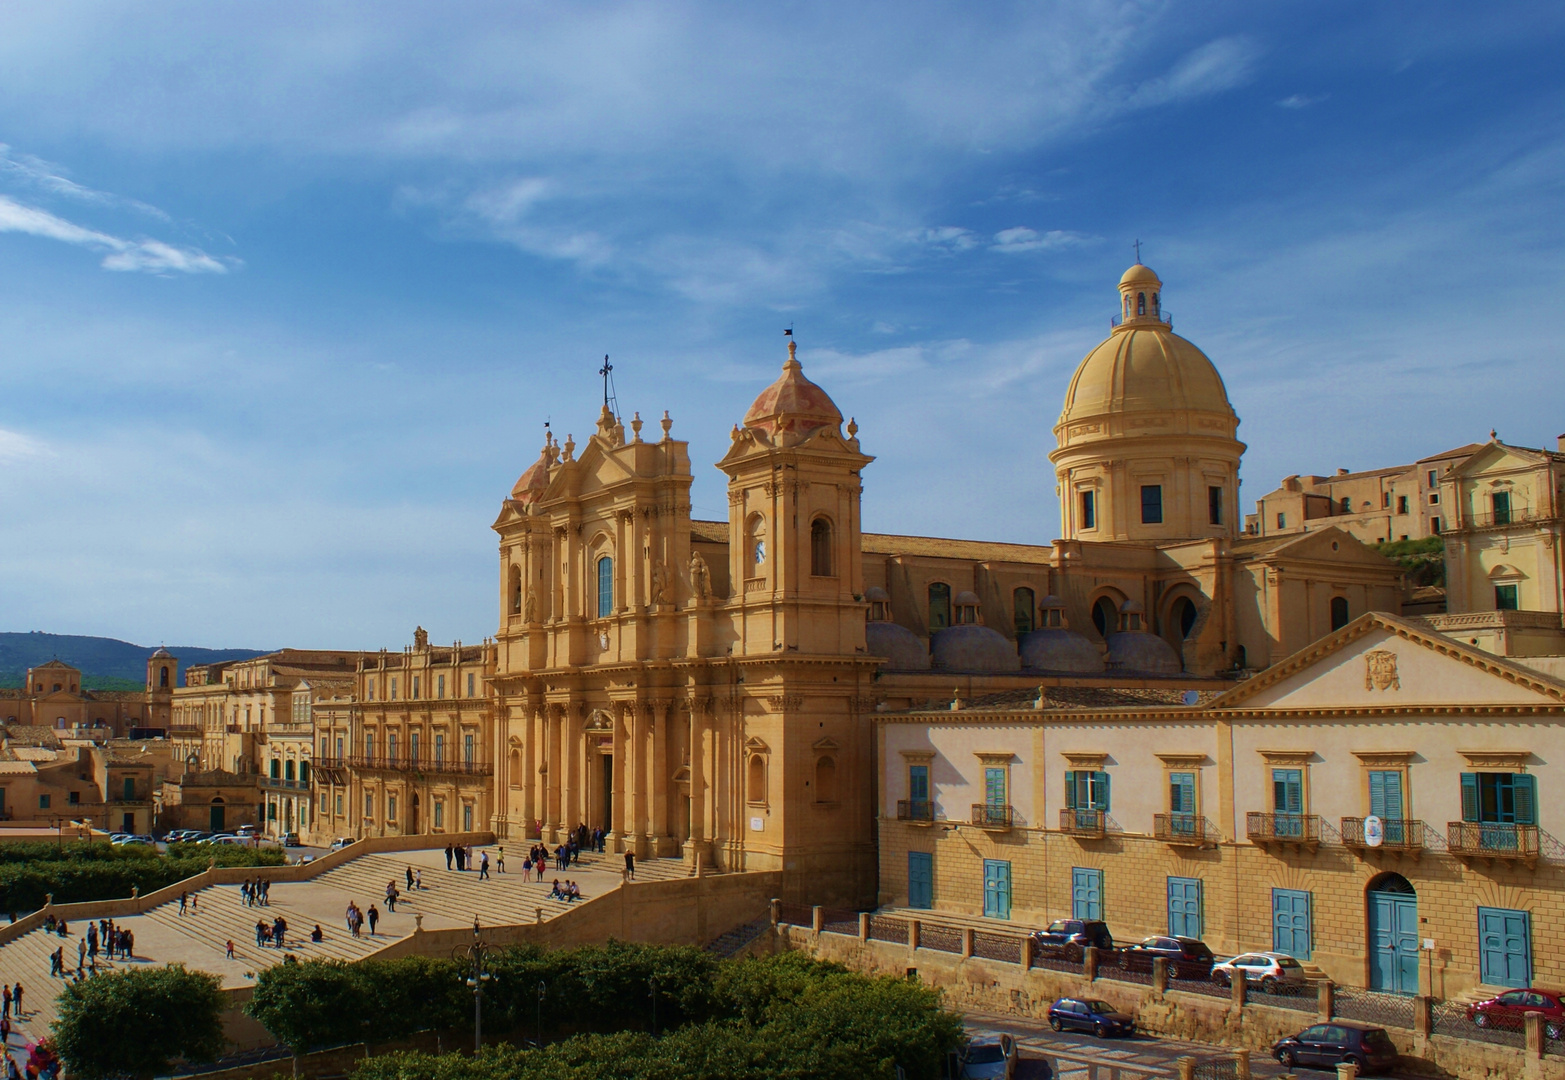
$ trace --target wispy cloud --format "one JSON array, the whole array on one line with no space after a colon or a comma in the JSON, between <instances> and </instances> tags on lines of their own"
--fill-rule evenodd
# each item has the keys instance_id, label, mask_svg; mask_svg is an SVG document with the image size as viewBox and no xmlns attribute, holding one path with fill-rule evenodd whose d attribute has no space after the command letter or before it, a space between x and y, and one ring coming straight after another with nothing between
<instances>
[{"instance_id":1,"label":"wispy cloud","mask_svg":"<svg viewBox=\"0 0 1565 1080\"><path fill-rule=\"evenodd\" d=\"M1054 251L1080 246L1094 242L1096 238L1068 230L1051 230L1041 233L1023 225L1003 230L995 234L991 250L1006 253L1022 253L1036 251Z\"/></svg>"},{"instance_id":2,"label":"wispy cloud","mask_svg":"<svg viewBox=\"0 0 1565 1080\"><path fill-rule=\"evenodd\" d=\"M1167 74L1140 84L1130 96L1129 105L1147 107L1182 101L1222 92L1250 82L1262 51L1256 42L1246 36L1231 36L1216 39L1189 52L1173 65Z\"/></svg>"},{"instance_id":3,"label":"wispy cloud","mask_svg":"<svg viewBox=\"0 0 1565 1080\"><path fill-rule=\"evenodd\" d=\"M166 222L173 220L165 211L144 202L87 187L68 179L62 167L32 155L18 152L6 144L0 142L0 174L7 178L39 189L50 194L98 206L131 209Z\"/></svg>"},{"instance_id":4,"label":"wispy cloud","mask_svg":"<svg viewBox=\"0 0 1565 1080\"><path fill-rule=\"evenodd\" d=\"M14 464L30 458L42 457L48 453L48 447L41 442L21 433L0 428L0 462Z\"/></svg>"},{"instance_id":5,"label":"wispy cloud","mask_svg":"<svg viewBox=\"0 0 1565 1080\"><path fill-rule=\"evenodd\" d=\"M1303 109L1326 100L1330 96L1326 94L1312 96L1297 93L1275 102L1279 107L1296 110Z\"/></svg>"},{"instance_id":6,"label":"wispy cloud","mask_svg":"<svg viewBox=\"0 0 1565 1080\"><path fill-rule=\"evenodd\" d=\"M196 248L182 248L152 239L129 240L79 225L39 208L20 203L0 194L0 232L15 232L51 239L105 253L100 265L105 269L119 271L202 273L225 273L240 264L238 259L216 258Z\"/></svg>"}]
</instances>

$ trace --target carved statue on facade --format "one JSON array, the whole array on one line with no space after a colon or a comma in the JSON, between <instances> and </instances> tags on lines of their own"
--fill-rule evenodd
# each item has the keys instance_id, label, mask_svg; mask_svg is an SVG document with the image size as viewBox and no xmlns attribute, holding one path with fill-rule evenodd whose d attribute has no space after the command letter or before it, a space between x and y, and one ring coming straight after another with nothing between
<instances>
[{"instance_id":1,"label":"carved statue on facade","mask_svg":"<svg viewBox=\"0 0 1565 1080\"><path fill-rule=\"evenodd\" d=\"M654 560L651 570L650 602L654 605L662 604L667 602L668 583L666 570L662 560Z\"/></svg>"},{"instance_id":2,"label":"carved statue on facade","mask_svg":"<svg viewBox=\"0 0 1565 1080\"><path fill-rule=\"evenodd\" d=\"M428 632L420 626L415 628L414 640L415 648L419 650L424 650L428 648Z\"/></svg>"},{"instance_id":3,"label":"carved statue on facade","mask_svg":"<svg viewBox=\"0 0 1565 1080\"><path fill-rule=\"evenodd\" d=\"M537 607L537 598L536 591L533 587L529 587L526 593L524 609L524 620L529 623L536 621Z\"/></svg>"},{"instance_id":4,"label":"carved statue on facade","mask_svg":"<svg viewBox=\"0 0 1565 1080\"><path fill-rule=\"evenodd\" d=\"M699 552L693 551L691 556L689 568L690 580L693 596L697 602L706 602L710 596L710 573L704 558Z\"/></svg>"}]
</instances>

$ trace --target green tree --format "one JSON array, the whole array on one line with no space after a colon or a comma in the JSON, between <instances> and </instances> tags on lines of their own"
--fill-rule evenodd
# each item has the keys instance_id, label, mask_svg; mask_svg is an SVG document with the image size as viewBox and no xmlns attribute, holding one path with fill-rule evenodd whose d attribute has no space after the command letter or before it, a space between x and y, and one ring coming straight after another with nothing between
<instances>
[{"instance_id":1,"label":"green tree","mask_svg":"<svg viewBox=\"0 0 1565 1080\"><path fill-rule=\"evenodd\" d=\"M217 976L187 970L181 964L98 975L81 982L67 984L58 1001L59 1016L52 1024L56 1049L70 1074L88 1080L122 1076L149 1077L166 1070L177 1059L201 1062L218 1058L226 1043L220 1018L225 1006Z\"/></svg>"},{"instance_id":2,"label":"green tree","mask_svg":"<svg viewBox=\"0 0 1565 1080\"><path fill-rule=\"evenodd\" d=\"M296 1055L323 1047L364 1040L369 1013L377 1005L359 973L342 960L277 964L261 973L246 1011Z\"/></svg>"}]
</instances>

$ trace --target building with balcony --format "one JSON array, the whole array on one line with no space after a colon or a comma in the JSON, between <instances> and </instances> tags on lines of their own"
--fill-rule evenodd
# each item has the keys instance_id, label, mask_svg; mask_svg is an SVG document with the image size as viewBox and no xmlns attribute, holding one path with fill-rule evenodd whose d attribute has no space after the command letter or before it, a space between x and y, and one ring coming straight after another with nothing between
<instances>
[{"instance_id":1,"label":"building with balcony","mask_svg":"<svg viewBox=\"0 0 1565 1080\"><path fill-rule=\"evenodd\" d=\"M491 828L496 800L494 763L502 748L496 745L493 644L431 646L426 631L417 628L413 644L399 653L365 654L354 673L352 700L315 701L313 785L315 804L312 832L318 839L472 831Z\"/></svg>"},{"instance_id":2,"label":"building with balcony","mask_svg":"<svg viewBox=\"0 0 1565 1080\"><path fill-rule=\"evenodd\" d=\"M1199 936L1220 953L1273 949L1291 954L1344 985L1449 997L1477 986L1551 985L1565 980L1565 959L1552 947L1565 932L1565 801L1554 797L1565 781L1565 680L1432 631L1425 621L1371 613L1232 688L1045 687L1030 707L985 698L878 716L880 902L1036 927L1061 917L1105 919L1118 940L1163 934ZM1003 815L1008 829L985 827Z\"/></svg>"}]
</instances>

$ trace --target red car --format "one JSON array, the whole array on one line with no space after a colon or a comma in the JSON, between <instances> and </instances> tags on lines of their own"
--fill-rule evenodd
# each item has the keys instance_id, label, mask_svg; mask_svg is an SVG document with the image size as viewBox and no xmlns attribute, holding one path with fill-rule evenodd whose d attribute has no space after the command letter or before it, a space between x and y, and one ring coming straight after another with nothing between
<instances>
[{"instance_id":1,"label":"red car","mask_svg":"<svg viewBox=\"0 0 1565 1080\"><path fill-rule=\"evenodd\" d=\"M1508 991L1493 998L1470 1005L1467 1010L1468 1019L1480 1027L1520 1029L1524 1026L1525 1012L1536 1011L1542 1014L1546 1036L1557 1041L1565 1036L1565 997L1557 991L1532 988Z\"/></svg>"}]
</instances>

